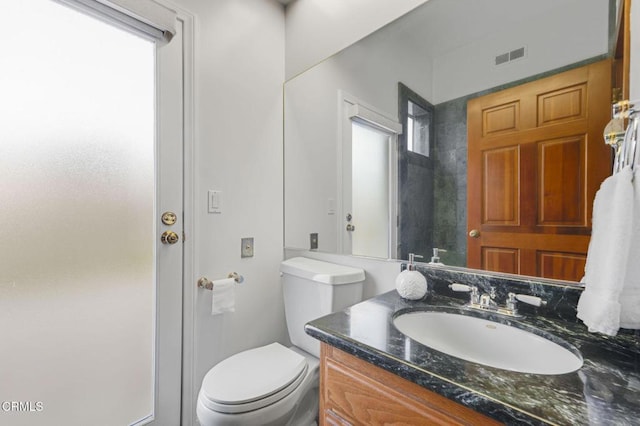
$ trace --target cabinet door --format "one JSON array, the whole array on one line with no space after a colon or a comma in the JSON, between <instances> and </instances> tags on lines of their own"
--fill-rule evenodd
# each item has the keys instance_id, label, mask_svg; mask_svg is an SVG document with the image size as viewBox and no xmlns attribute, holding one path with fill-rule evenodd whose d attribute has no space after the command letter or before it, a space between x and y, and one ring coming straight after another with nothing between
<instances>
[{"instance_id":1,"label":"cabinet door","mask_svg":"<svg viewBox=\"0 0 640 426\"><path fill-rule=\"evenodd\" d=\"M321 357L321 425L384 425L388 424L401 425L496 425L500 423L417 385L323 343Z\"/></svg>"}]
</instances>

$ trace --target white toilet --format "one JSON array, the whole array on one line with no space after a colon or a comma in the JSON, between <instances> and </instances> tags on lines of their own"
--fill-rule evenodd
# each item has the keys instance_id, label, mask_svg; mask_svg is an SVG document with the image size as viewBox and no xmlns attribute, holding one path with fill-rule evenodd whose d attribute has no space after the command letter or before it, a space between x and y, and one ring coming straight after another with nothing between
<instances>
[{"instance_id":1,"label":"white toilet","mask_svg":"<svg viewBox=\"0 0 640 426\"><path fill-rule=\"evenodd\" d=\"M347 307L362 300L364 270L306 258L297 257L282 261L281 266L285 311L290 340L295 346L288 348L276 343L238 353L217 364L204 377L197 401L197 416L201 426L224 425L290 425L295 426L314 425L317 419L319 399L318 391L319 341L305 334L304 325L312 320Z\"/></svg>"}]
</instances>

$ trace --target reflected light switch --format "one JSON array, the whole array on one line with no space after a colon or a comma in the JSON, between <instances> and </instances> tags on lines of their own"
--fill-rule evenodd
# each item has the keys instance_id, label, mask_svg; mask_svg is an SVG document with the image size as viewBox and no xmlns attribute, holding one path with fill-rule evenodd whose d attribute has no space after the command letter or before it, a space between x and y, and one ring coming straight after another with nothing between
<instances>
[{"instance_id":1,"label":"reflected light switch","mask_svg":"<svg viewBox=\"0 0 640 426\"><path fill-rule=\"evenodd\" d=\"M208 190L208 213L214 213L218 214L222 212L222 191L212 190Z\"/></svg>"},{"instance_id":2,"label":"reflected light switch","mask_svg":"<svg viewBox=\"0 0 640 426\"><path fill-rule=\"evenodd\" d=\"M334 215L335 213L336 206L335 199L331 198L330 197L327 201L327 214L330 215Z\"/></svg>"}]
</instances>

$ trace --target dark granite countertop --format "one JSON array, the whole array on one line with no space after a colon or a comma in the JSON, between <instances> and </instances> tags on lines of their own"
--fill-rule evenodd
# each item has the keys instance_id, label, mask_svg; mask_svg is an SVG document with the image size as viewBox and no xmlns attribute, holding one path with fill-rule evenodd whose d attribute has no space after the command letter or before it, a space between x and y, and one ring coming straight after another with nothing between
<instances>
[{"instance_id":1,"label":"dark granite countertop","mask_svg":"<svg viewBox=\"0 0 640 426\"><path fill-rule=\"evenodd\" d=\"M541 375L506 371L462 360L429 348L404 336L393 326L393 316L400 311L410 310L459 308L464 304L463 300L441 295L431 294L421 301L408 301L401 298L394 290L311 322L306 326L306 332L313 337L506 424L605 425L640 425L640 346L636 333L621 333L614 338L590 333L580 321L527 313L522 319L506 320L490 314L489 319L518 323L535 327L563 339L578 349L584 360L584 366L576 372L559 375ZM483 313L471 315L489 315Z\"/></svg>"}]
</instances>

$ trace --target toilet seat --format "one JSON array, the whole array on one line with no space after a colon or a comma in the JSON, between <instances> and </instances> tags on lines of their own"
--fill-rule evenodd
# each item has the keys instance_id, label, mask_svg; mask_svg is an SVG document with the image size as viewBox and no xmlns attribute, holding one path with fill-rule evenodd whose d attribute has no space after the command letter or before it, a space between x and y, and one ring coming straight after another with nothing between
<instances>
[{"instance_id":1,"label":"toilet seat","mask_svg":"<svg viewBox=\"0 0 640 426\"><path fill-rule=\"evenodd\" d=\"M259 409L274 403L288 395L297 388L304 378L308 368L307 361L305 357L277 343L273 343L268 345L239 353L224 360L211 369L206 375L203 381L201 391L201 401L207 408L222 413L237 414Z\"/></svg>"}]
</instances>

